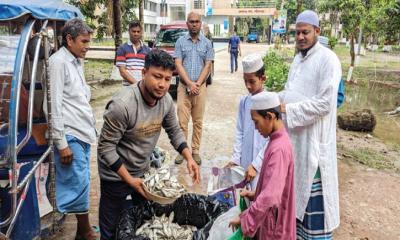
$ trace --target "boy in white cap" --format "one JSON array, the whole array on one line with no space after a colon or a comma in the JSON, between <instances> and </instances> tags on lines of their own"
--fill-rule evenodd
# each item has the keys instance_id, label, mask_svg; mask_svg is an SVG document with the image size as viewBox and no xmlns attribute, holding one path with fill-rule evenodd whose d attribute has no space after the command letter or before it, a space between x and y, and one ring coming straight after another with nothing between
<instances>
[{"instance_id":1,"label":"boy in white cap","mask_svg":"<svg viewBox=\"0 0 400 240\"><path fill-rule=\"evenodd\" d=\"M253 201L250 207L237 217L230 222L230 226L240 226L244 236L254 238L260 240L268 239L279 240L292 240L296 239L295 195L294 188L294 159L291 142L281 119L279 95L277 93L269 92L263 92L251 97L251 116L256 128L264 138L269 137L269 143L263 155L263 162L256 191L243 190L240 195L246 197Z\"/></svg>"},{"instance_id":2,"label":"boy in white cap","mask_svg":"<svg viewBox=\"0 0 400 240\"><path fill-rule=\"evenodd\" d=\"M320 33L318 16L314 11L306 10L297 16L296 25L296 46L299 52L295 57L291 65L287 82L284 90L280 95L282 103L282 110L289 135L292 141L296 158L295 165L296 208L297 224L297 239L331 239L333 230L338 227L340 221L339 210L339 198L336 147L336 117L337 97L339 82L342 74L340 61L334 52L318 43L318 37Z\"/></svg>"},{"instance_id":3,"label":"boy in white cap","mask_svg":"<svg viewBox=\"0 0 400 240\"><path fill-rule=\"evenodd\" d=\"M251 119L250 109L251 105L251 96L258 94L264 90L264 83L266 79L264 64L262 58L259 54L252 54L245 57L242 61L244 75L243 73L244 82L249 94L241 97L238 111L235 142L234 149L231 161L227 166L228 167L235 165L239 165L246 170L246 178L251 184L252 191L255 190L258 177L257 173L261 170L262 160L262 156L257 156L262 149L267 144L267 139L266 139L256 131L253 121Z\"/></svg>"}]
</instances>

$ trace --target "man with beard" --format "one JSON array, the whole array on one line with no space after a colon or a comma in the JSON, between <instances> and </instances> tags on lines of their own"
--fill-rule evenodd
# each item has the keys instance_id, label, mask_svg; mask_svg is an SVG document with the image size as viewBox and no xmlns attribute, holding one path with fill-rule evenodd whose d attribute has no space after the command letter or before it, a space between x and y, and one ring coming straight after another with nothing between
<instances>
[{"instance_id":1,"label":"man with beard","mask_svg":"<svg viewBox=\"0 0 400 240\"><path fill-rule=\"evenodd\" d=\"M335 53L318 43L318 37L320 33L319 20L315 12L306 10L297 17L296 24L296 45L298 52L294 59L289 72L288 81L281 95L281 110L285 115L286 125L293 144L295 155L295 179L296 201L297 233L297 239L331 239L333 230L338 227L340 219L339 214L339 203L336 146L336 117L337 95L341 72L341 64Z\"/></svg>"},{"instance_id":2,"label":"man with beard","mask_svg":"<svg viewBox=\"0 0 400 240\"><path fill-rule=\"evenodd\" d=\"M142 70L144 66L145 56L150 52L150 48L142 42L143 30L139 20L133 20L129 25L129 38L128 42L122 45L117 49L116 64L119 70L120 74L123 79L123 85L126 86L133 84L142 79Z\"/></svg>"},{"instance_id":3,"label":"man with beard","mask_svg":"<svg viewBox=\"0 0 400 240\"><path fill-rule=\"evenodd\" d=\"M101 192L99 216L101 239L114 239L119 216L123 209L127 196L131 195L133 205L140 203L146 199L142 186L144 173L148 171L150 166L150 156L158 140L162 127L164 128L173 146L187 160L187 167L195 183L199 183L199 168L193 159L177 120L175 109L171 96L167 93L175 66L172 57L166 52L159 50L155 50L146 55L142 82L121 89L106 106L104 117L104 123L99 140L98 149L98 163L101 187Z\"/></svg>"},{"instance_id":4,"label":"man with beard","mask_svg":"<svg viewBox=\"0 0 400 240\"><path fill-rule=\"evenodd\" d=\"M190 32L186 35L182 36L177 40L174 53L176 66L180 77L181 83L178 88L177 105L177 109L180 126L184 133L187 140L188 137L188 125L190 117L192 118L193 126L192 143L191 141L193 157L197 164L201 165L201 158L199 154L202 132L203 118L205 109L206 91L206 80L210 72L212 62L214 58L214 54L211 42L204 35L200 33L202 22L199 14L192 12L187 16L187 26ZM178 155L175 160L175 164L181 164L183 160L182 156Z\"/></svg>"}]
</instances>

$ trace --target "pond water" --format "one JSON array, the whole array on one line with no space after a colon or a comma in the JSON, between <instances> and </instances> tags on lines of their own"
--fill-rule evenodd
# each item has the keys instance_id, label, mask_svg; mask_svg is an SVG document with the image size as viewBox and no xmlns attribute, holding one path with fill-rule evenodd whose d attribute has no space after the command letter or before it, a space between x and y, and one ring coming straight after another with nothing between
<instances>
[{"instance_id":1,"label":"pond water","mask_svg":"<svg viewBox=\"0 0 400 240\"><path fill-rule=\"evenodd\" d=\"M379 84L370 83L363 85L353 85L347 84L345 88L345 93L346 97L345 102L337 112L355 111L365 109L371 109L377 118L377 124L373 133L373 135L387 143L400 146L400 114L395 116L391 116L386 113L393 110L400 105L400 89L381 85Z\"/></svg>"}]
</instances>

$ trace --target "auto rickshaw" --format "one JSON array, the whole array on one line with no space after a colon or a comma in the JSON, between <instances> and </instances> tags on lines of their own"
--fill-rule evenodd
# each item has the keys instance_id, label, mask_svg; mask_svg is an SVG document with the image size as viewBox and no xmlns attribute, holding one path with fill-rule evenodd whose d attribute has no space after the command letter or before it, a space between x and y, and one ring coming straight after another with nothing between
<instances>
[{"instance_id":1,"label":"auto rickshaw","mask_svg":"<svg viewBox=\"0 0 400 240\"><path fill-rule=\"evenodd\" d=\"M78 17L83 18L82 14L77 8L67 4L60 0L0 0L0 7L0 239L38 239L46 233L50 235L61 218L58 218L55 210L54 161L51 115L51 102L48 66L48 59L52 52L56 51L61 44L61 28L67 20ZM46 93L48 115L47 120L43 112L43 102Z\"/></svg>"}]
</instances>

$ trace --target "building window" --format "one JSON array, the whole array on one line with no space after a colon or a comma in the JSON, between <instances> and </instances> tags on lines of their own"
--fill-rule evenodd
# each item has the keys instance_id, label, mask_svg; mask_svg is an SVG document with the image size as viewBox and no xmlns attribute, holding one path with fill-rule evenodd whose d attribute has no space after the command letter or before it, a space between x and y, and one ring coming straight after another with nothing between
<instances>
[{"instance_id":1,"label":"building window","mask_svg":"<svg viewBox=\"0 0 400 240\"><path fill-rule=\"evenodd\" d=\"M214 24L214 30L213 28L214 32L213 30L214 36L220 36L220 32L221 26L220 24Z\"/></svg>"},{"instance_id":2,"label":"building window","mask_svg":"<svg viewBox=\"0 0 400 240\"><path fill-rule=\"evenodd\" d=\"M194 9L203 9L203 0L194 0Z\"/></svg>"},{"instance_id":3,"label":"building window","mask_svg":"<svg viewBox=\"0 0 400 240\"><path fill-rule=\"evenodd\" d=\"M167 17L168 15L168 4L164 3L165 4L160 4L160 16L163 17Z\"/></svg>"},{"instance_id":4,"label":"building window","mask_svg":"<svg viewBox=\"0 0 400 240\"><path fill-rule=\"evenodd\" d=\"M184 5L180 5L178 6L170 6L170 17L171 21L184 21L186 16L185 15L185 7Z\"/></svg>"},{"instance_id":5,"label":"building window","mask_svg":"<svg viewBox=\"0 0 400 240\"><path fill-rule=\"evenodd\" d=\"M157 3L147 0L144 0L144 9L149 11L156 12L157 12Z\"/></svg>"},{"instance_id":6,"label":"building window","mask_svg":"<svg viewBox=\"0 0 400 240\"><path fill-rule=\"evenodd\" d=\"M154 2L148 2L150 3L149 10L153 12L157 12L157 4Z\"/></svg>"}]
</instances>

